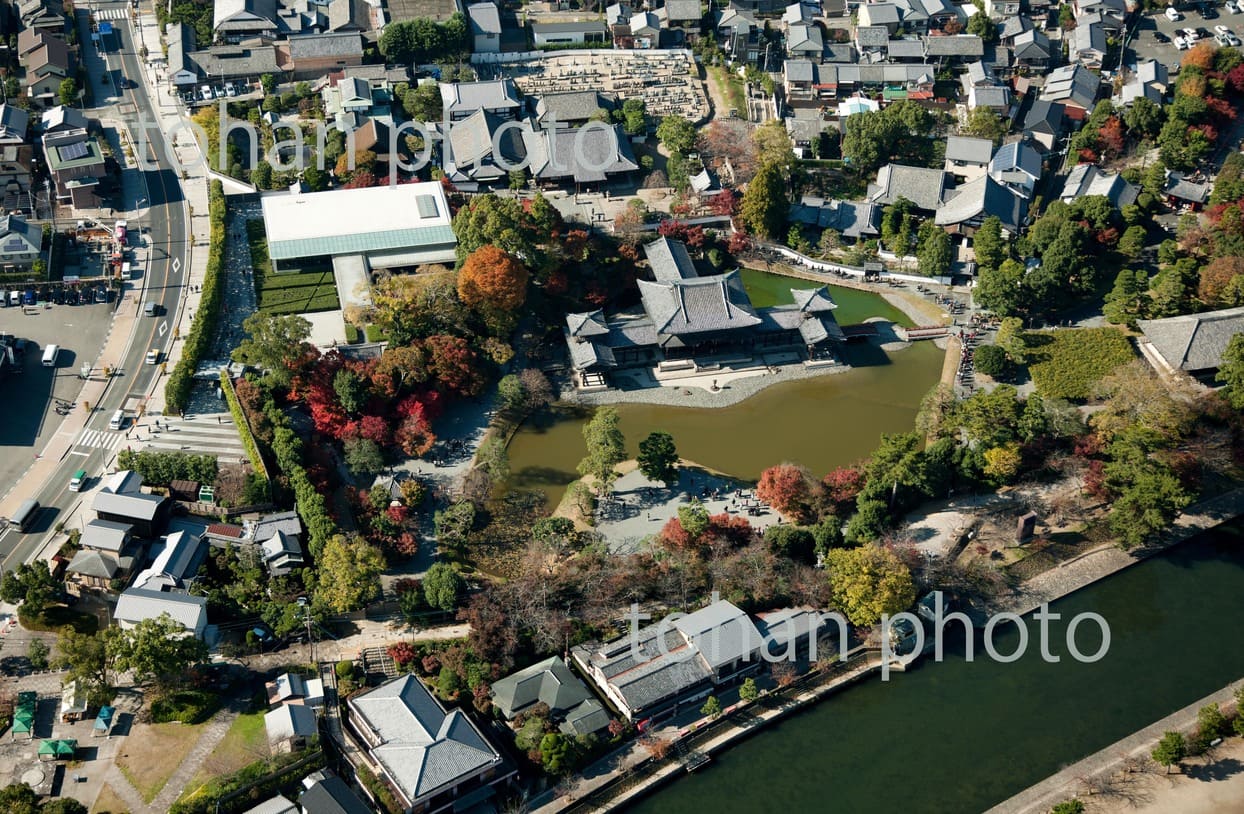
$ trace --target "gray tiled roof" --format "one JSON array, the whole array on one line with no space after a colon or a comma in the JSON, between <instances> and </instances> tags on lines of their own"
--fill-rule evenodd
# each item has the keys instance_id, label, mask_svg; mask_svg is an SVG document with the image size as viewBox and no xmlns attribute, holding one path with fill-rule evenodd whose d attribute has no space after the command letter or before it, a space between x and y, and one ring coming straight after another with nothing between
<instances>
[{"instance_id":1,"label":"gray tiled roof","mask_svg":"<svg viewBox=\"0 0 1244 814\"><path fill-rule=\"evenodd\" d=\"M0 143L22 143L25 139L28 126L29 112L10 104L0 104Z\"/></svg>"},{"instance_id":2,"label":"gray tiled roof","mask_svg":"<svg viewBox=\"0 0 1244 814\"><path fill-rule=\"evenodd\" d=\"M302 532L302 525L296 511L290 510L263 515L255 523L252 534L254 539L261 542L268 540L279 531L294 537L300 536Z\"/></svg>"},{"instance_id":3,"label":"gray tiled roof","mask_svg":"<svg viewBox=\"0 0 1244 814\"><path fill-rule=\"evenodd\" d=\"M526 127L521 133L528 158L528 168L535 177L542 180L572 179L575 183L591 183L605 181L609 176L637 170L639 166L632 153L630 141L622 131L619 124L609 128L558 128L554 130L534 130Z\"/></svg>"},{"instance_id":4,"label":"gray tiled roof","mask_svg":"<svg viewBox=\"0 0 1244 814\"><path fill-rule=\"evenodd\" d=\"M728 273L677 281L638 282L645 309L660 334L673 336L734 329L756 325L760 323L737 272Z\"/></svg>"},{"instance_id":5,"label":"gray tiled roof","mask_svg":"<svg viewBox=\"0 0 1244 814\"><path fill-rule=\"evenodd\" d=\"M1050 39L1042 32L1034 29L1017 35L1013 43L1014 55L1017 60L1033 60L1048 59L1051 54Z\"/></svg>"},{"instance_id":6,"label":"gray tiled roof","mask_svg":"<svg viewBox=\"0 0 1244 814\"><path fill-rule=\"evenodd\" d=\"M1015 233L1023 223L1028 201L1016 195L1007 187L1000 184L988 175L983 175L960 187L935 214L935 223L940 226L955 225L995 215L1010 232Z\"/></svg>"},{"instance_id":7,"label":"gray tiled roof","mask_svg":"<svg viewBox=\"0 0 1244 814\"><path fill-rule=\"evenodd\" d=\"M887 47L889 40L889 31L885 26L873 25L859 25L856 30L856 41L860 47L875 47L880 48Z\"/></svg>"},{"instance_id":8,"label":"gray tiled roof","mask_svg":"<svg viewBox=\"0 0 1244 814\"><path fill-rule=\"evenodd\" d=\"M1206 203L1209 199L1212 189L1211 185L1206 183L1197 183L1186 179L1181 173L1171 172L1162 193L1187 201L1200 204Z\"/></svg>"},{"instance_id":9,"label":"gray tiled roof","mask_svg":"<svg viewBox=\"0 0 1244 814\"><path fill-rule=\"evenodd\" d=\"M926 38L925 42L926 48L925 52L927 56L933 57L950 56L970 56L981 57L984 52L983 42L979 36L968 34L947 36L931 36Z\"/></svg>"},{"instance_id":10,"label":"gray tiled roof","mask_svg":"<svg viewBox=\"0 0 1244 814\"><path fill-rule=\"evenodd\" d=\"M1113 206L1120 208L1134 203L1139 194L1139 189L1125 180L1119 173L1105 173L1093 164L1079 164L1068 175L1060 196L1065 201L1086 196L1101 196L1107 198Z\"/></svg>"},{"instance_id":11,"label":"gray tiled roof","mask_svg":"<svg viewBox=\"0 0 1244 814\"><path fill-rule=\"evenodd\" d=\"M1244 307L1152 320L1139 320L1138 325L1154 348L1172 368L1191 372L1204 371L1221 367L1223 354L1234 336L1244 332Z\"/></svg>"},{"instance_id":12,"label":"gray tiled roof","mask_svg":"<svg viewBox=\"0 0 1244 814\"><path fill-rule=\"evenodd\" d=\"M1060 135L1063 127L1064 106L1060 103L1039 99L1033 102L1024 120L1024 131Z\"/></svg>"},{"instance_id":13,"label":"gray tiled roof","mask_svg":"<svg viewBox=\"0 0 1244 814\"><path fill-rule=\"evenodd\" d=\"M75 573L100 578L111 579L116 576L120 569L118 562L109 554L94 550L82 549L75 553L66 569L68 573Z\"/></svg>"},{"instance_id":14,"label":"gray tiled roof","mask_svg":"<svg viewBox=\"0 0 1244 814\"><path fill-rule=\"evenodd\" d=\"M408 674L351 699L349 703L358 719L374 733L381 743L370 749L372 756L383 765L389 778L413 801L435 793L484 768L501 762L501 757L460 709L447 713L415 676Z\"/></svg>"},{"instance_id":15,"label":"gray tiled roof","mask_svg":"<svg viewBox=\"0 0 1244 814\"><path fill-rule=\"evenodd\" d=\"M251 808L246 810L243 814L298 814L298 809L296 805L281 795L268 799Z\"/></svg>"},{"instance_id":16,"label":"gray tiled roof","mask_svg":"<svg viewBox=\"0 0 1244 814\"><path fill-rule=\"evenodd\" d=\"M787 51L792 52L819 54L824 46L823 38L820 29L814 25L804 24L796 24L789 26L787 34Z\"/></svg>"},{"instance_id":17,"label":"gray tiled roof","mask_svg":"<svg viewBox=\"0 0 1244 814\"><path fill-rule=\"evenodd\" d=\"M603 310L598 309L592 312L567 314L566 320L571 336L580 337L606 336L610 330L605 320Z\"/></svg>"},{"instance_id":18,"label":"gray tiled roof","mask_svg":"<svg viewBox=\"0 0 1244 814\"><path fill-rule=\"evenodd\" d=\"M899 39L897 40L890 40L887 44L887 53L890 59L923 59L925 52L924 45L919 39Z\"/></svg>"},{"instance_id":19,"label":"gray tiled roof","mask_svg":"<svg viewBox=\"0 0 1244 814\"><path fill-rule=\"evenodd\" d=\"M288 43L291 58L296 62L300 59L310 59L336 57L361 56L363 50L361 34L353 32L307 35L289 38Z\"/></svg>"},{"instance_id":20,"label":"gray tiled roof","mask_svg":"<svg viewBox=\"0 0 1244 814\"><path fill-rule=\"evenodd\" d=\"M547 94L539 98L536 108L536 116L542 123L554 117L561 124L587 121L599 110L603 109L607 111L614 107L613 99L595 90L563 93Z\"/></svg>"},{"instance_id":21,"label":"gray tiled roof","mask_svg":"<svg viewBox=\"0 0 1244 814\"><path fill-rule=\"evenodd\" d=\"M323 777L324 771L313 774L304 780L305 790L299 795L299 803L304 814L369 814L373 812L341 778L334 775ZM308 787L308 782L315 778L316 774L322 776Z\"/></svg>"},{"instance_id":22,"label":"gray tiled roof","mask_svg":"<svg viewBox=\"0 0 1244 814\"><path fill-rule=\"evenodd\" d=\"M805 82L810 83L814 81L814 65L810 60L802 59L791 59L785 61L783 68L786 79L791 82Z\"/></svg>"},{"instance_id":23,"label":"gray tiled roof","mask_svg":"<svg viewBox=\"0 0 1244 814\"><path fill-rule=\"evenodd\" d=\"M974 164L984 166L988 164L993 154L993 142L989 139L959 136L949 136L946 143L945 156L946 160L958 163Z\"/></svg>"},{"instance_id":24,"label":"gray tiled roof","mask_svg":"<svg viewBox=\"0 0 1244 814\"><path fill-rule=\"evenodd\" d=\"M188 59L198 70L199 76L210 76L216 78L228 78L261 75L265 73L281 74L282 70L277 60L274 48L270 45L259 45L252 47L222 45L192 52L188 55Z\"/></svg>"},{"instance_id":25,"label":"gray tiled roof","mask_svg":"<svg viewBox=\"0 0 1244 814\"><path fill-rule=\"evenodd\" d=\"M538 702L546 704L554 716L561 719L569 711L585 701L592 699L591 693L560 657L554 656L492 683L493 702L507 720Z\"/></svg>"},{"instance_id":26,"label":"gray tiled roof","mask_svg":"<svg viewBox=\"0 0 1244 814\"><path fill-rule=\"evenodd\" d=\"M803 313L821 313L831 311L837 308L837 304L833 300L825 286L815 288L791 289L795 307Z\"/></svg>"},{"instance_id":27,"label":"gray tiled roof","mask_svg":"<svg viewBox=\"0 0 1244 814\"><path fill-rule=\"evenodd\" d=\"M666 0L665 10L670 21L696 21L702 18L700 0Z\"/></svg>"},{"instance_id":28,"label":"gray tiled roof","mask_svg":"<svg viewBox=\"0 0 1244 814\"><path fill-rule=\"evenodd\" d=\"M580 656L601 674L629 708L629 712L638 712L678 695L711 679L712 674L707 665L688 644L678 629L666 623L662 632L660 625L652 625L593 650L582 647L576 649ZM660 632L663 643L658 642Z\"/></svg>"},{"instance_id":29,"label":"gray tiled roof","mask_svg":"<svg viewBox=\"0 0 1244 814\"><path fill-rule=\"evenodd\" d=\"M887 205L892 204L900 198L905 198L921 209L932 211L937 209L945 196L946 175L942 169L933 169L894 164L887 164L879 170L876 184L869 185L868 196L870 202Z\"/></svg>"},{"instance_id":30,"label":"gray tiled roof","mask_svg":"<svg viewBox=\"0 0 1244 814\"><path fill-rule=\"evenodd\" d=\"M689 279L697 277L698 273L684 243L663 236L643 246L644 252L655 277L659 281L672 281Z\"/></svg>"},{"instance_id":31,"label":"gray tiled roof","mask_svg":"<svg viewBox=\"0 0 1244 814\"><path fill-rule=\"evenodd\" d=\"M1087 111L1093 108L1101 83L1100 76L1079 64L1060 67L1048 74L1040 96L1040 100L1073 103Z\"/></svg>"},{"instance_id":32,"label":"gray tiled roof","mask_svg":"<svg viewBox=\"0 0 1244 814\"><path fill-rule=\"evenodd\" d=\"M851 238L879 234L881 207L867 202L855 202L831 200L827 201L813 196L804 196L800 203L791 207L791 218L802 223L836 230L844 236Z\"/></svg>"}]
</instances>

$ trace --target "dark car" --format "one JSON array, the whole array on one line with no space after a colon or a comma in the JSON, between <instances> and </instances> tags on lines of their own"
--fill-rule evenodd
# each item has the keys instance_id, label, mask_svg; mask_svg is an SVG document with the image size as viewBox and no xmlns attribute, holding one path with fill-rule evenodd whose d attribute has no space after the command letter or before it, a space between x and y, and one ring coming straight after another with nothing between
<instances>
[{"instance_id":1,"label":"dark car","mask_svg":"<svg viewBox=\"0 0 1244 814\"><path fill-rule=\"evenodd\" d=\"M1218 19L1219 15L1213 6L1206 5L1201 8L1201 16L1206 20Z\"/></svg>"},{"instance_id":2,"label":"dark car","mask_svg":"<svg viewBox=\"0 0 1244 814\"><path fill-rule=\"evenodd\" d=\"M1195 29L1199 39L1204 40L1212 39L1215 35L1207 29L1203 27L1199 27Z\"/></svg>"},{"instance_id":3,"label":"dark car","mask_svg":"<svg viewBox=\"0 0 1244 814\"><path fill-rule=\"evenodd\" d=\"M1154 37L1157 42L1164 44L1168 44L1171 42L1171 38L1163 32L1159 31L1154 31Z\"/></svg>"}]
</instances>

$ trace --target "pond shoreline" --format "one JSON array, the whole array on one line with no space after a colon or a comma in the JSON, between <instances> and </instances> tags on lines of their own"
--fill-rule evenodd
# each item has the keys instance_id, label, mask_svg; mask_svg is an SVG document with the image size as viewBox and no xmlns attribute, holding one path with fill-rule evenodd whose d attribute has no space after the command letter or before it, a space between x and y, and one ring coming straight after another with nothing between
<instances>
[{"instance_id":1,"label":"pond shoreline","mask_svg":"<svg viewBox=\"0 0 1244 814\"><path fill-rule=\"evenodd\" d=\"M1129 552L1109 546L1119 556L1109 556L1109 563L1098 562L1096 557L1082 556L1037 575L1024 582L1016 593L990 608L994 612L1008 611L1023 615L1046 603L1059 600L1201 534L1238 519L1244 512L1244 487L1193 505L1161 539L1140 550ZM686 763L695 753L690 751L664 764L641 755L642 747L637 743L607 759L612 765L585 782L594 786L577 788L574 800L561 797L545 801L533 810L547 812L570 810L612 810L653 792L684 773ZM880 668L879 662L840 676L801 694L781 707L783 714L771 717L758 715L754 723L713 738L704 750L714 752L725 749L791 712L812 706L836 690L858 681ZM637 784L621 791L618 796L601 801L593 799L596 795L607 794L619 777L645 772L652 771L650 776L638 778ZM694 735L696 728L662 733L675 742ZM997 811L1007 813L1035 811L1031 806ZM1015 796L1021 797L1038 788L1033 787ZM1091 553L1105 552L1107 546ZM1007 805L1014 797L999 805Z\"/></svg>"}]
</instances>

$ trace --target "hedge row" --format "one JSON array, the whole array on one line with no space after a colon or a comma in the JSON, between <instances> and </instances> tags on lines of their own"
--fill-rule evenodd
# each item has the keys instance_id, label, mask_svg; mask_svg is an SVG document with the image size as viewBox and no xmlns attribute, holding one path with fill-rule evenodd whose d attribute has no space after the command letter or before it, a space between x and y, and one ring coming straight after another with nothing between
<instances>
[{"instance_id":1,"label":"hedge row","mask_svg":"<svg viewBox=\"0 0 1244 814\"><path fill-rule=\"evenodd\" d=\"M218 462L216 456L209 454L190 454L174 451L141 450L135 451L127 448L119 452L117 462L120 469L137 471L146 485L168 487L173 480L193 481L210 485L215 482L218 472Z\"/></svg>"},{"instance_id":2,"label":"hedge row","mask_svg":"<svg viewBox=\"0 0 1244 814\"><path fill-rule=\"evenodd\" d=\"M266 483L270 483L270 476L252 432L250 424L238 400L233 383L226 369L221 369L221 387L249 459L255 472L261 475Z\"/></svg>"},{"instance_id":3,"label":"hedge row","mask_svg":"<svg viewBox=\"0 0 1244 814\"><path fill-rule=\"evenodd\" d=\"M263 409L274 427L273 434L272 451L277 465L287 478L294 493L297 511L308 531L308 548L313 558L317 559L325 544L337 531L336 525L328 511L325 497L311 481L303 464L303 451L302 440L289 425L288 418L270 398Z\"/></svg>"},{"instance_id":4,"label":"hedge row","mask_svg":"<svg viewBox=\"0 0 1244 814\"><path fill-rule=\"evenodd\" d=\"M226 204L221 181L212 181L209 190L209 215L211 230L206 271L197 315L184 342L181 356L165 386L165 414L182 413L187 405L195 371L209 350L223 299L223 285L220 279L227 233L226 224Z\"/></svg>"},{"instance_id":5,"label":"hedge row","mask_svg":"<svg viewBox=\"0 0 1244 814\"><path fill-rule=\"evenodd\" d=\"M294 314L311 313L336 310L340 306L337 294L329 293L308 300L304 299L270 306L266 305L260 309L266 313L277 314Z\"/></svg>"},{"instance_id":6,"label":"hedge row","mask_svg":"<svg viewBox=\"0 0 1244 814\"><path fill-rule=\"evenodd\" d=\"M290 272L274 274L265 278L261 287L261 293L288 288L295 288L311 286L335 286L335 279L332 272Z\"/></svg>"}]
</instances>

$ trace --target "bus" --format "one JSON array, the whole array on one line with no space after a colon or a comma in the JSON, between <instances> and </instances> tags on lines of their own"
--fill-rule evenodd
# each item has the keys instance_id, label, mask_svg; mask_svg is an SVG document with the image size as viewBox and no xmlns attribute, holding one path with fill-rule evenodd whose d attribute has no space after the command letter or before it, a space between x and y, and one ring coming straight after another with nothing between
<instances>
[{"instance_id":1,"label":"bus","mask_svg":"<svg viewBox=\"0 0 1244 814\"><path fill-rule=\"evenodd\" d=\"M39 513L40 505L37 500L32 499L28 499L20 505L15 515L11 518L10 522L17 527L23 533L27 532Z\"/></svg>"}]
</instances>

